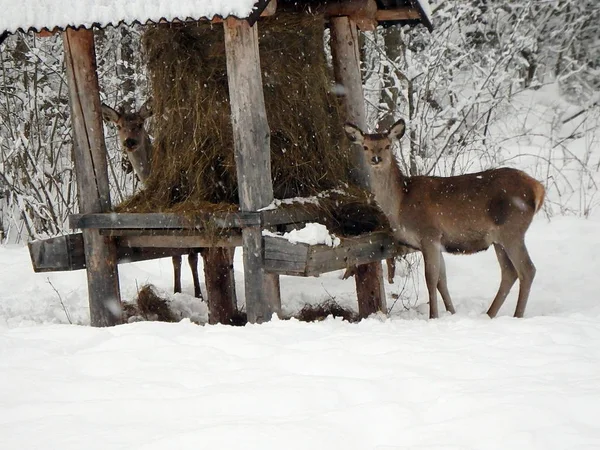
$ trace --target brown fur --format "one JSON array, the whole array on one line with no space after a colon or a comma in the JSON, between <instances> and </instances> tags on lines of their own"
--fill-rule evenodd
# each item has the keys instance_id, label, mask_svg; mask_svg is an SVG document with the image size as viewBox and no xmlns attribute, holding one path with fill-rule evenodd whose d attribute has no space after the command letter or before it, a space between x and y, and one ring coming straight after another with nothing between
<instances>
[{"instance_id":1,"label":"brown fur","mask_svg":"<svg viewBox=\"0 0 600 450\"><path fill-rule=\"evenodd\" d=\"M371 188L377 202L386 216L399 243L421 251L424 257L426 279L429 292L430 318L438 318L437 303L437 289L441 294L447 310L453 313L454 309L447 288L444 262L441 251L468 254L484 250L494 245L502 271L501 285L488 313L491 317L496 315L516 279L520 279L520 290L515 316L523 317L535 269L525 246L524 237L534 215L541 207L544 197L544 188L539 182L523 172L512 168L503 168L452 177L403 176L391 149L392 142L403 137L405 130L404 120L395 123L386 134L366 135L354 125L346 124L345 129L349 139L363 146L365 157L369 163Z\"/></svg>"},{"instance_id":2,"label":"brown fur","mask_svg":"<svg viewBox=\"0 0 600 450\"><path fill-rule=\"evenodd\" d=\"M102 106L103 119L107 122L114 124L117 128L120 143L136 174L141 182L145 184L151 173L150 170L152 161L153 149L152 142L144 126L145 121L152 115L151 101L147 101L137 112L129 113L124 112L122 107L118 111L104 104ZM193 277L195 297L203 299L198 274L198 252L191 252L188 256L188 261ZM172 260L174 271L174 293L181 293L181 272L182 256L173 256Z\"/></svg>"}]
</instances>

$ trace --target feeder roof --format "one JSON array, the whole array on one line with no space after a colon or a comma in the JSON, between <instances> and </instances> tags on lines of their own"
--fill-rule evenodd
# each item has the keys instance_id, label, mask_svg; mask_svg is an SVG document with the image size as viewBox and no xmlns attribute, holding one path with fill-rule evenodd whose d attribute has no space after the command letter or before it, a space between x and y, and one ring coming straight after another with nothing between
<instances>
[{"instance_id":1,"label":"feeder roof","mask_svg":"<svg viewBox=\"0 0 600 450\"><path fill-rule=\"evenodd\" d=\"M94 26L102 27L122 23L143 23L160 21L212 19L216 16L223 18L230 16L255 21L267 5L269 0L128 0L0 0L0 36L20 30L25 31L40 31L44 29L63 29L69 26L88 28Z\"/></svg>"}]
</instances>

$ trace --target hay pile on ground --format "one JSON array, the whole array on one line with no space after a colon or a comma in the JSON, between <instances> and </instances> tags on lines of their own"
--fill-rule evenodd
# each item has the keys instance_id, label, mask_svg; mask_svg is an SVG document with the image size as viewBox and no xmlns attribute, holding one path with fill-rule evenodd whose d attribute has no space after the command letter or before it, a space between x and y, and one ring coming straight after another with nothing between
<instances>
[{"instance_id":1,"label":"hay pile on ground","mask_svg":"<svg viewBox=\"0 0 600 450\"><path fill-rule=\"evenodd\" d=\"M339 317L349 322L358 322L359 320L358 315L352 310L343 307L334 300L330 299L316 305L307 304L297 313L293 317L300 321L307 322L323 321L330 316L335 317Z\"/></svg>"},{"instance_id":2,"label":"hay pile on ground","mask_svg":"<svg viewBox=\"0 0 600 450\"><path fill-rule=\"evenodd\" d=\"M135 320L141 320L169 322L175 322L178 320L175 315L171 310L168 301L157 294L155 289L151 284L146 284L139 290L137 298L134 303L122 302L123 312L123 319L125 323Z\"/></svg>"},{"instance_id":3,"label":"hay pile on ground","mask_svg":"<svg viewBox=\"0 0 600 450\"><path fill-rule=\"evenodd\" d=\"M154 117L153 121L154 151L152 174L145 189L119 207L119 211L142 212L172 211L192 214L196 211L235 210L238 202L237 185L229 101L223 29L220 25L196 24L181 26L154 26L144 34L143 43L152 84ZM341 187L354 191L349 185L349 146L343 134L340 106L331 89L333 77L326 61L323 49L324 35L324 20L322 16L279 13L273 17L263 19L258 23L261 62L266 109L271 133L271 156L274 193L276 198L307 197L329 189ZM363 192L347 197L338 195L334 202L323 202L330 216L335 216L340 205L350 203L341 216L352 216L356 205L364 205L366 196ZM373 208L367 208L367 222L373 222ZM368 224L362 231L373 228Z\"/></svg>"}]
</instances>

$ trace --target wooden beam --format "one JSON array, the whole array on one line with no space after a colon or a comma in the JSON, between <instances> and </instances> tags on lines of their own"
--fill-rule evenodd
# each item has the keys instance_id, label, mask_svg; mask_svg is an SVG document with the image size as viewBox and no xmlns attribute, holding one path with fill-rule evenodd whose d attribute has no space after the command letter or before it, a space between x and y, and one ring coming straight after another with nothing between
<instances>
[{"instance_id":1,"label":"wooden beam","mask_svg":"<svg viewBox=\"0 0 600 450\"><path fill-rule=\"evenodd\" d=\"M366 131L366 117L360 67L360 61L358 33L355 23L347 17L331 17L331 41L335 80L338 85L342 87L344 105L346 113L346 119ZM378 311L387 312L381 262L373 262L369 268L357 268L355 279L357 290L359 317L366 317ZM351 173L353 181L364 188L369 189L370 184L367 163L363 155L363 150L358 146L352 144L352 161L354 169Z\"/></svg>"},{"instance_id":2,"label":"wooden beam","mask_svg":"<svg viewBox=\"0 0 600 450\"><path fill-rule=\"evenodd\" d=\"M265 9L261 12L259 17L269 17L274 15L277 11L277 0L270 0ZM210 20L211 23L216 24L222 23L224 20L222 17L216 16Z\"/></svg>"},{"instance_id":3,"label":"wooden beam","mask_svg":"<svg viewBox=\"0 0 600 450\"><path fill-rule=\"evenodd\" d=\"M257 212L230 212L196 213L192 216L172 213L111 213L89 214L74 214L69 216L69 226L73 229L80 229L95 228L116 230L121 229L171 230L180 229L194 230L207 228L216 229L244 228L251 226L258 226L269 227L279 225L297 223L320 219L323 215L317 205L287 205L278 209L268 210Z\"/></svg>"},{"instance_id":4,"label":"wooden beam","mask_svg":"<svg viewBox=\"0 0 600 450\"><path fill-rule=\"evenodd\" d=\"M240 209L244 212L254 212L269 205L273 199L270 154L270 134L265 107L259 55L257 24L251 27L246 21L229 18L224 21L226 58L233 131L235 157L237 172ZM262 229L261 225L243 228L243 249L247 314L249 322L261 322L270 320L273 313L280 314L281 306L279 284L275 276L264 271Z\"/></svg>"},{"instance_id":5,"label":"wooden beam","mask_svg":"<svg viewBox=\"0 0 600 450\"><path fill-rule=\"evenodd\" d=\"M82 232L41 240L31 241L28 245L33 268L35 272L71 271L85 269L86 265L83 236ZM142 248L134 246L135 242L125 238L116 242L117 250L117 263L122 264L187 254L195 248L171 248L159 246L150 246Z\"/></svg>"},{"instance_id":6,"label":"wooden beam","mask_svg":"<svg viewBox=\"0 0 600 450\"><path fill-rule=\"evenodd\" d=\"M375 0L343 0L345 1L329 2L325 5L324 12L326 18L345 16L348 17L355 22L362 31L371 31L375 29L377 25L376 17L378 9L377 4Z\"/></svg>"},{"instance_id":7,"label":"wooden beam","mask_svg":"<svg viewBox=\"0 0 600 450\"><path fill-rule=\"evenodd\" d=\"M392 235L384 232L374 232L354 237L341 239L341 243L336 248L323 245L293 244L284 238L265 236L265 263L267 270L280 274L299 276L318 276L323 273L349 268L357 265L371 271L369 263L407 253L406 251L396 245ZM366 297L373 300L372 294Z\"/></svg>"},{"instance_id":8,"label":"wooden beam","mask_svg":"<svg viewBox=\"0 0 600 450\"><path fill-rule=\"evenodd\" d=\"M418 10L411 8L405 8L390 9L382 10L378 10L376 14L376 20L380 22L391 21L416 20L421 20L422 18Z\"/></svg>"},{"instance_id":9,"label":"wooden beam","mask_svg":"<svg viewBox=\"0 0 600 450\"><path fill-rule=\"evenodd\" d=\"M261 222L261 214L256 212L249 213L237 212L229 213L204 213L191 216L171 213L115 213L93 214L77 214L69 216L69 224L72 229L102 228L107 229L182 229L225 228L241 228L249 226L259 226Z\"/></svg>"},{"instance_id":10,"label":"wooden beam","mask_svg":"<svg viewBox=\"0 0 600 450\"><path fill-rule=\"evenodd\" d=\"M51 29L45 28L41 29L39 32L35 33L37 37L44 38L53 36L61 32L60 28L56 27L55 27Z\"/></svg>"},{"instance_id":11,"label":"wooden beam","mask_svg":"<svg viewBox=\"0 0 600 450\"><path fill-rule=\"evenodd\" d=\"M151 248L193 248L232 247L241 246L242 242L241 233L222 237L217 235L216 237L193 235L178 235L165 236L153 235L142 235L132 236L122 235L119 239L120 246Z\"/></svg>"},{"instance_id":12,"label":"wooden beam","mask_svg":"<svg viewBox=\"0 0 600 450\"><path fill-rule=\"evenodd\" d=\"M96 213L110 211L110 199L106 156L96 64L93 31L84 29L78 30L68 29L63 34L63 38L71 115L73 131L74 155L78 192L79 210L84 213ZM111 326L121 322L121 307L116 246L113 238L101 236L97 230L85 230L83 234L87 273L90 310L90 319L92 326Z\"/></svg>"}]
</instances>

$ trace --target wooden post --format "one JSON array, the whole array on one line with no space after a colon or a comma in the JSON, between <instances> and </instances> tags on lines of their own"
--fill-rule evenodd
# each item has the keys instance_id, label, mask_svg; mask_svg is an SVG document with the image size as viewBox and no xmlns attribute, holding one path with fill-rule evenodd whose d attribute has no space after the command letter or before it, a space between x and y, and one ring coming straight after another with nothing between
<instances>
[{"instance_id":1,"label":"wooden post","mask_svg":"<svg viewBox=\"0 0 600 450\"><path fill-rule=\"evenodd\" d=\"M78 30L68 29L63 34L67 78L68 82L74 146L74 160L78 190L79 209L81 213L94 213L110 211L110 201L106 154L101 113L93 32L85 29ZM91 326L111 326L121 322L121 309L116 246L113 238L100 235L99 231L94 229L85 229L83 234L88 283L88 289Z\"/></svg>"},{"instance_id":2,"label":"wooden post","mask_svg":"<svg viewBox=\"0 0 600 450\"><path fill-rule=\"evenodd\" d=\"M237 171L240 209L244 212L254 212L270 204L273 199L270 156L270 133L265 108L259 56L257 24L251 27L247 21L229 17L224 22L226 57L233 130L235 156ZM281 303L277 275L267 274L264 270L264 254L262 234L262 226L245 227L242 231L245 283L246 305L249 323L269 321L273 313L280 313Z\"/></svg>"},{"instance_id":3,"label":"wooden post","mask_svg":"<svg viewBox=\"0 0 600 450\"><path fill-rule=\"evenodd\" d=\"M210 247L201 249L201 254L205 262L204 267L205 281L207 293L207 299L209 310L209 324L231 324L236 308L236 303L235 284L233 268L233 260L235 247L230 248L218 247Z\"/></svg>"},{"instance_id":4,"label":"wooden post","mask_svg":"<svg viewBox=\"0 0 600 450\"><path fill-rule=\"evenodd\" d=\"M366 131L366 117L360 69L360 58L357 26L349 17L331 17L331 41L335 80L337 84L341 86L343 91L343 102L346 113L346 119ZM387 312L381 261L358 266L355 276L357 291L359 316L363 318L378 311ZM369 179L367 163L359 146L352 145L352 160L354 169L351 175L354 182L365 188L369 189Z\"/></svg>"}]
</instances>

